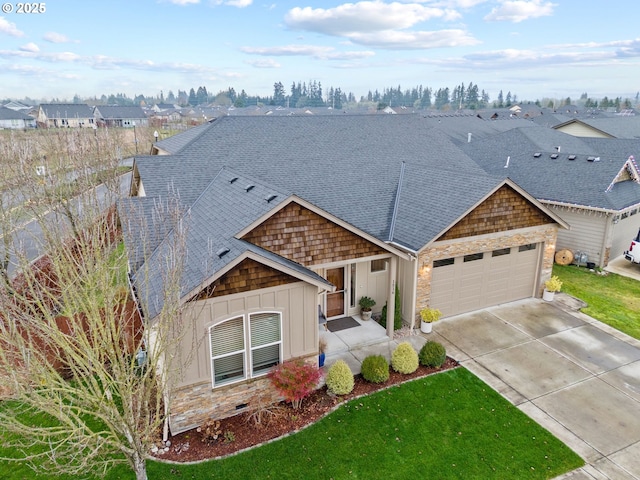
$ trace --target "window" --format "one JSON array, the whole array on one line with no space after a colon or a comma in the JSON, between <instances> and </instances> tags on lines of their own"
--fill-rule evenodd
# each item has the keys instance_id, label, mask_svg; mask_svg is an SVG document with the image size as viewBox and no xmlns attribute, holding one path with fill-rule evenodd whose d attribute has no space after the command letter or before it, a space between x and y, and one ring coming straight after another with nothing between
<instances>
[{"instance_id":1,"label":"window","mask_svg":"<svg viewBox=\"0 0 640 480\"><path fill-rule=\"evenodd\" d=\"M370 269L371 273L383 272L386 271L387 265L387 260L385 259L380 259L378 260L372 260Z\"/></svg>"},{"instance_id":2,"label":"window","mask_svg":"<svg viewBox=\"0 0 640 480\"><path fill-rule=\"evenodd\" d=\"M276 312L263 312L248 315L248 321L245 316L235 317L209 328L211 354L213 387L215 387L266 374L271 368L281 362L282 339L281 314ZM249 342L245 341L249 335Z\"/></svg>"},{"instance_id":3,"label":"window","mask_svg":"<svg viewBox=\"0 0 640 480\"><path fill-rule=\"evenodd\" d=\"M496 257L510 254L510 248L502 248L504 249L499 249L492 251L492 257Z\"/></svg>"},{"instance_id":4,"label":"window","mask_svg":"<svg viewBox=\"0 0 640 480\"><path fill-rule=\"evenodd\" d=\"M523 252L536 249L536 245L535 243L532 243L528 244L519 246L519 252Z\"/></svg>"},{"instance_id":5,"label":"window","mask_svg":"<svg viewBox=\"0 0 640 480\"><path fill-rule=\"evenodd\" d=\"M465 255L464 258L464 262L469 262L483 259L483 253L477 253L475 254Z\"/></svg>"},{"instance_id":6,"label":"window","mask_svg":"<svg viewBox=\"0 0 640 480\"><path fill-rule=\"evenodd\" d=\"M453 265L455 260L454 258L449 258L445 259L435 260L433 262L433 266L434 268L446 266L451 265Z\"/></svg>"},{"instance_id":7,"label":"window","mask_svg":"<svg viewBox=\"0 0 640 480\"><path fill-rule=\"evenodd\" d=\"M244 356L245 357L244 327L243 329L244 318L242 316L233 318L210 328L210 335L212 362L213 385L217 386L233 382L246 377Z\"/></svg>"},{"instance_id":8,"label":"window","mask_svg":"<svg viewBox=\"0 0 640 480\"><path fill-rule=\"evenodd\" d=\"M281 341L281 324L280 313L265 313L253 314L249 317L251 341L251 352L252 376L256 376L265 374L274 366L280 363Z\"/></svg>"}]
</instances>

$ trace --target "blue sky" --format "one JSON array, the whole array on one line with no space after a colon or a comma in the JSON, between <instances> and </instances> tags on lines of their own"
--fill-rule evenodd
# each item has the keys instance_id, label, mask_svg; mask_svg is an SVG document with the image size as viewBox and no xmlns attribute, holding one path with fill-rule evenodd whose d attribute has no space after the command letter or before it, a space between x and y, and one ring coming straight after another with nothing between
<instances>
[{"instance_id":1,"label":"blue sky","mask_svg":"<svg viewBox=\"0 0 640 480\"><path fill-rule=\"evenodd\" d=\"M500 89L516 94L518 99L577 98L585 91L591 98L633 97L640 88L640 40L634 17L637 4L631 0L596 1L572 0L481 0L371 1L299 0L268 3L261 0L54 0L43 2L44 13L17 13L18 3L0 0L4 14L0 11L0 98L71 99L76 94L87 96L115 93L154 95L205 86L211 94L232 86L249 94L272 95L274 82L281 81L288 93L292 82L318 80L326 93L331 85L360 97L370 90L399 85L404 89L419 85L436 89L474 82L495 100Z\"/></svg>"}]
</instances>

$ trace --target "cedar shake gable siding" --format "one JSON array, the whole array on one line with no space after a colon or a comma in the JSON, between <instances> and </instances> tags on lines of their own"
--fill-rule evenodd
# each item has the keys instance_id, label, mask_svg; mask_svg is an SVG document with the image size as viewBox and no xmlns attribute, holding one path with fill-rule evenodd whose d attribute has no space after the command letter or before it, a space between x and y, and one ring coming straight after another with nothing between
<instances>
[{"instance_id":1,"label":"cedar shake gable siding","mask_svg":"<svg viewBox=\"0 0 640 480\"><path fill-rule=\"evenodd\" d=\"M388 253L378 246L362 238L327 219L296 203L292 202L276 213L264 222L245 235L242 239L260 247L306 266L327 263L346 261L355 258Z\"/></svg>"},{"instance_id":2,"label":"cedar shake gable siding","mask_svg":"<svg viewBox=\"0 0 640 480\"><path fill-rule=\"evenodd\" d=\"M555 223L553 219L548 216L508 185L504 185L436 240L442 241L512 230Z\"/></svg>"},{"instance_id":3,"label":"cedar shake gable siding","mask_svg":"<svg viewBox=\"0 0 640 480\"><path fill-rule=\"evenodd\" d=\"M273 287L286 284L299 282L300 281L292 276L262 264L252 259L244 259L240 264L235 267L218 279L196 296L195 300L201 300L266 288Z\"/></svg>"}]
</instances>

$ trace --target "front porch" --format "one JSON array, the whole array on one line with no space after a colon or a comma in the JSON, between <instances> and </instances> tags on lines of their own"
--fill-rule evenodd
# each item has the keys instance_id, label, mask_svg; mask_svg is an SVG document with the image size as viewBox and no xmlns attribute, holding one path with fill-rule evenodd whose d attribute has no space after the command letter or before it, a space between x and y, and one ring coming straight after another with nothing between
<instances>
[{"instance_id":1,"label":"front porch","mask_svg":"<svg viewBox=\"0 0 640 480\"><path fill-rule=\"evenodd\" d=\"M319 325L319 337L326 341L325 353L326 357L323 369L326 373L329 367L340 359L345 361L355 376L360 373L361 363L368 355L384 355L389 362L393 351L401 341L409 341L418 351L426 341L426 337L417 330L415 335L408 335L402 338L394 340L387 335L386 329L373 319L364 322L359 315L351 315L359 324L360 326L332 332L326 329L324 325Z\"/></svg>"}]
</instances>

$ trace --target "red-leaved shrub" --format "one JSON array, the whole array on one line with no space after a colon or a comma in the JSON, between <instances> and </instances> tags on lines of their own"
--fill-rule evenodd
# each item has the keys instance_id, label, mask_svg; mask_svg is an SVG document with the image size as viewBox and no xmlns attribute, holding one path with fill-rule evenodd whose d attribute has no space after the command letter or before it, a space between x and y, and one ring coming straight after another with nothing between
<instances>
[{"instance_id":1,"label":"red-leaved shrub","mask_svg":"<svg viewBox=\"0 0 640 480\"><path fill-rule=\"evenodd\" d=\"M312 393L316 388L322 376L321 370L314 365L308 364L300 360L295 360L282 363L272 369L268 376L273 385L279 393L287 401L291 402L293 409L299 409L303 399Z\"/></svg>"}]
</instances>

